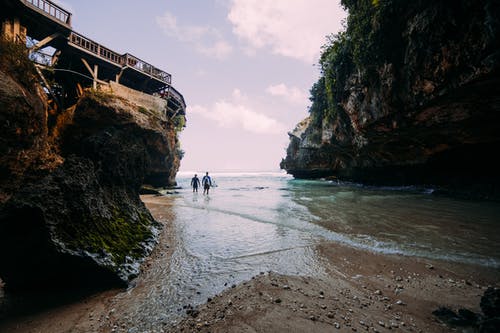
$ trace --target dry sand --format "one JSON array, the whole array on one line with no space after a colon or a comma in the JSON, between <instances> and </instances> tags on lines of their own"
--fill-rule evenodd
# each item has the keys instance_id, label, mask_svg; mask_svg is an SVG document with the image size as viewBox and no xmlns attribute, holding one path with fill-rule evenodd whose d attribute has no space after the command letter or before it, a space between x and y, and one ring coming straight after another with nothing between
<instances>
[{"instance_id":1,"label":"dry sand","mask_svg":"<svg viewBox=\"0 0 500 333\"><path fill-rule=\"evenodd\" d=\"M325 243L318 246L318 255L323 258L327 275L323 278L283 276L270 272L264 272L248 281L229 288L196 308L186 307L186 318L175 327L164 326L155 328L155 332L382 332L392 331L411 332L454 332L454 330L441 323L432 315L432 311L441 306L446 306L452 309L466 308L479 313L479 300L488 286L500 287L500 272L496 269L392 255L381 255L332 243ZM159 262L164 262L172 252L172 242L170 225L172 216L160 216L153 198L145 195L143 198L155 217L166 225L159 245L143 266L143 272L136 282L136 286L127 293L131 297L117 297L125 293L118 290L102 293L73 304L62 306L36 314L12 319L0 324L0 332L24 333L33 332L126 332L128 328L119 321L126 311L127 303L133 301L135 293L140 294L154 278L155 265Z\"/></svg>"}]
</instances>

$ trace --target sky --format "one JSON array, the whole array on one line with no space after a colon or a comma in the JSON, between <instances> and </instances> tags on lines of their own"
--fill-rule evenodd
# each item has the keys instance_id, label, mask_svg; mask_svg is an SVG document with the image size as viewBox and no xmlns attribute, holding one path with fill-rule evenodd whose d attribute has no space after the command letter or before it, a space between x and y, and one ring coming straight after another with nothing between
<instances>
[{"instance_id":1,"label":"sky","mask_svg":"<svg viewBox=\"0 0 500 333\"><path fill-rule=\"evenodd\" d=\"M180 134L181 148L185 153L181 163L180 171L277 171L289 141L288 134L300 120L308 116L309 90L319 77L318 61L321 48L329 34L340 32L345 15L337 0L156 0L142 1L120 0L56 0L58 4L72 12L72 26L75 31L119 53L129 53L173 75L171 84L184 96L187 106L186 127Z\"/></svg>"}]
</instances>

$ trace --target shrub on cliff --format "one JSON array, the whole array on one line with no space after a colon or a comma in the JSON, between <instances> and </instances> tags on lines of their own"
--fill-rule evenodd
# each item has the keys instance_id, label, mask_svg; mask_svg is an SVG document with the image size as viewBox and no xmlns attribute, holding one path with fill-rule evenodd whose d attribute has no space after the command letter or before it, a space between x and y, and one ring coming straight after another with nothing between
<instances>
[{"instance_id":1,"label":"shrub on cliff","mask_svg":"<svg viewBox=\"0 0 500 333\"><path fill-rule=\"evenodd\" d=\"M0 37L0 68L1 68L19 82L28 88L33 88L36 81L36 71L33 63L29 59L27 55L27 50L25 45L8 41Z\"/></svg>"}]
</instances>

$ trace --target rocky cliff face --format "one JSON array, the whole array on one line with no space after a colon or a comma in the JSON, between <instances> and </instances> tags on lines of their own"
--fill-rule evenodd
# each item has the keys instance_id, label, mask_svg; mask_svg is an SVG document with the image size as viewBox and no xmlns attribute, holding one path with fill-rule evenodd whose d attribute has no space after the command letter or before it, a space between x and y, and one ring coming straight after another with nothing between
<instances>
[{"instance_id":1,"label":"rocky cliff face","mask_svg":"<svg viewBox=\"0 0 500 333\"><path fill-rule=\"evenodd\" d=\"M480 188L487 196L499 194L499 165L495 155L500 139L500 13L499 3L495 1L347 1L341 1L349 12L347 31L331 38L321 58L322 76L312 89L310 117L302 122L290 134L290 144L281 166L296 177L313 177L334 176L344 179L379 184L434 184L452 188Z\"/></svg>"},{"instance_id":2,"label":"rocky cliff face","mask_svg":"<svg viewBox=\"0 0 500 333\"><path fill-rule=\"evenodd\" d=\"M76 106L51 118L47 111L45 93L34 82L35 76L23 83L14 75L16 71L2 70L0 74L0 115L3 127L0 136L1 162L0 249L0 276L11 290L37 287L124 284L139 273L139 265L155 244L158 225L139 198L139 191L146 178L152 175L158 185L167 185L175 181L175 174L179 164L178 143L174 125L161 113L138 106L112 94L100 92L86 92ZM167 176L157 177L163 170Z\"/></svg>"}]
</instances>

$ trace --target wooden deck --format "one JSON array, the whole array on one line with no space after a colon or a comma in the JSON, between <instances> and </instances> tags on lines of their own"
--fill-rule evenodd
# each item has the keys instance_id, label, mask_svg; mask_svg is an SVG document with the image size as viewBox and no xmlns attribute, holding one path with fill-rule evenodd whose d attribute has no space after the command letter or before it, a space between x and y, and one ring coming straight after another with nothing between
<instances>
[{"instance_id":1,"label":"wooden deck","mask_svg":"<svg viewBox=\"0 0 500 333\"><path fill-rule=\"evenodd\" d=\"M87 76L92 76L95 84L96 81L117 81L131 88L151 94L159 93L167 99L172 99L172 103L184 113L186 105L182 94L172 87L172 75L129 53L120 54L72 30L71 23L72 14L68 11L49 0L3 0L12 13L18 15L27 29L27 34L37 40L39 44L31 48L35 51L46 46L52 46L60 52L48 65L56 69L80 73L82 77ZM38 57L32 57L35 61Z\"/></svg>"}]
</instances>

